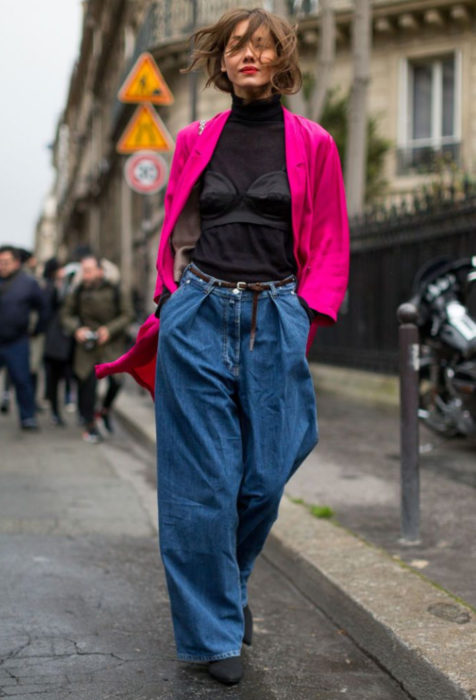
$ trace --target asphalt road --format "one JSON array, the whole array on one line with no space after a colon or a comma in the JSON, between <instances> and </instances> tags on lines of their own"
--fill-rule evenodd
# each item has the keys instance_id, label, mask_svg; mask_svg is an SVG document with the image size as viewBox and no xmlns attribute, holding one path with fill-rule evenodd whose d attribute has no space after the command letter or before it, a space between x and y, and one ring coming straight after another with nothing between
<instances>
[{"instance_id":1,"label":"asphalt road","mask_svg":"<svg viewBox=\"0 0 476 700\"><path fill-rule=\"evenodd\" d=\"M414 546L405 546L400 541L400 497L399 416L397 408L358 402L337 394L318 394L318 407L320 430L320 444L292 479L287 490L290 495L307 503L331 507L339 523L400 558L454 594L476 607L476 442L461 438L445 440L420 427L421 544Z\"/></svg>"},{"instance_id":2,"label":"asphalt road","mask_svg":"<svg viewBox=\"0 0 476 700\"><path fill-rule=\"evenodd\" d=\"M121 431L99 447L82 442L72 417L66 430L48 425L46 417L41 416L42 432L27 436L18 430L14 416L0 416L0 621L0 696L27 700L38 696L46 700L134 700L210 698L242 698L248 700L336 700L346 696L355 700L402 700L408 697L391 678L351 642L344 631L333 625L264 559L260 560L252 579L250 598L255 617L255 640L252 648L245 651L245 679L239 687L227 689L210 679L204 667L176 662L164 577L158 557L155 524L154 466L152 457Z\"/></svg>"}]
</instances>

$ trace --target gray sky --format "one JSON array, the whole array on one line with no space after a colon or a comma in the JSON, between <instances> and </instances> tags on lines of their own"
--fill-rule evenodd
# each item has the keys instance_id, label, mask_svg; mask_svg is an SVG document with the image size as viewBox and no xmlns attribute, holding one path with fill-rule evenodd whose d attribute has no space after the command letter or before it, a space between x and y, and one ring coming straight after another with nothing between
<instances>
[{"instance_id":1,"label":"gray sky","mask_svg":"<svg viewBox=\"0 0 476 700\"><path fill-rule=\"evenodd\" d=\"M33 244L34 230L45 197L53 181L50 150L46 147L53 141L58 118L65 103L71 72L79 50L82 10L80 0L0 0L1 19L0 24L0 82L2 89L0 112L0 206L1 218L0 243L13 243L30 249Z\"/></svg>"}]
</instances>

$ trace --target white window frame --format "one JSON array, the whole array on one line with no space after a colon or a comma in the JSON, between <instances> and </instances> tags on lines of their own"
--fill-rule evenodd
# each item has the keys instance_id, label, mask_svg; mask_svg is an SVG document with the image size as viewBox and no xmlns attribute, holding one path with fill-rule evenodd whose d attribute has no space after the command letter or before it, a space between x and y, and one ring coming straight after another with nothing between
<instances>
[{"instance_id":1,"label":"white window frame","mask_svg":"<svg viewBox=\"0 0 476 700\"><path fill-rule=\"evenodd\" d=\"M399 148L408 149L422 147L432 147L437 149L445 145L461 142L461 73L462 55L460 50L452 49L438 54L410 56L402 59L400 63L400 106L398 124L398 134L397 139ZM430 137L415 139L411 137L412 125L411 83L411 65L419 60L433 62L432 116L437 117L432 120L432 133ZM452 136L442 136L442 116L441 101L442 79L442 61L451 54L454 55L455 64L454 107L454 132Z\"/></svg>"}]
</instances>

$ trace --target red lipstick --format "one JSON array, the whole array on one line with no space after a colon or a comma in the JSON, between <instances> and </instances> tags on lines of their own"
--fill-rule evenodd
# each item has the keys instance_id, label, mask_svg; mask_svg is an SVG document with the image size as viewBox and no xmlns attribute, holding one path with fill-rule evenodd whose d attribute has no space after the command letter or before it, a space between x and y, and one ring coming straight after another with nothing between
<instances>
[{"instance_id":1,"label":"red lipstick","mask_svg":"<svg viewBox=\"0 0 476 700\"><path fill-rule=\"evenodd\" d=\"M247 66L240 70L240 72L244 73L248 73L253 74L259 71L258 70L258 69L252 66Z\"/></svg>"}]
</instances>

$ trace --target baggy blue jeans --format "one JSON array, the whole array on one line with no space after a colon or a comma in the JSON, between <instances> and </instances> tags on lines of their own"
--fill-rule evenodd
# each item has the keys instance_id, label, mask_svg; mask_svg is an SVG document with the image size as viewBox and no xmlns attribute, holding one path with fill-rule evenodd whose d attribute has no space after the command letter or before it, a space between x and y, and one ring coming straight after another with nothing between
<instances>
[{"instance_id":1,"label":"baggy blue jeans","mask_svg":"<svg viewBox=\"0 0 476 700\"><path fill-rule=\"evenodd\" d=\"M275 520L285 483L317 443L317 421L313 386L305 354L309 320L295 293L295 282L259 293L255 345L250 351L250 337L253 291L216 287L194 275L189 266L185 271L178 289L162 308L158 347L156 403L160 548L168 585L178 657L187 661L210 661L240 655L243 633L243 608L247 603L247 582L254 563Z\"/></svg>"}]
</instances>

